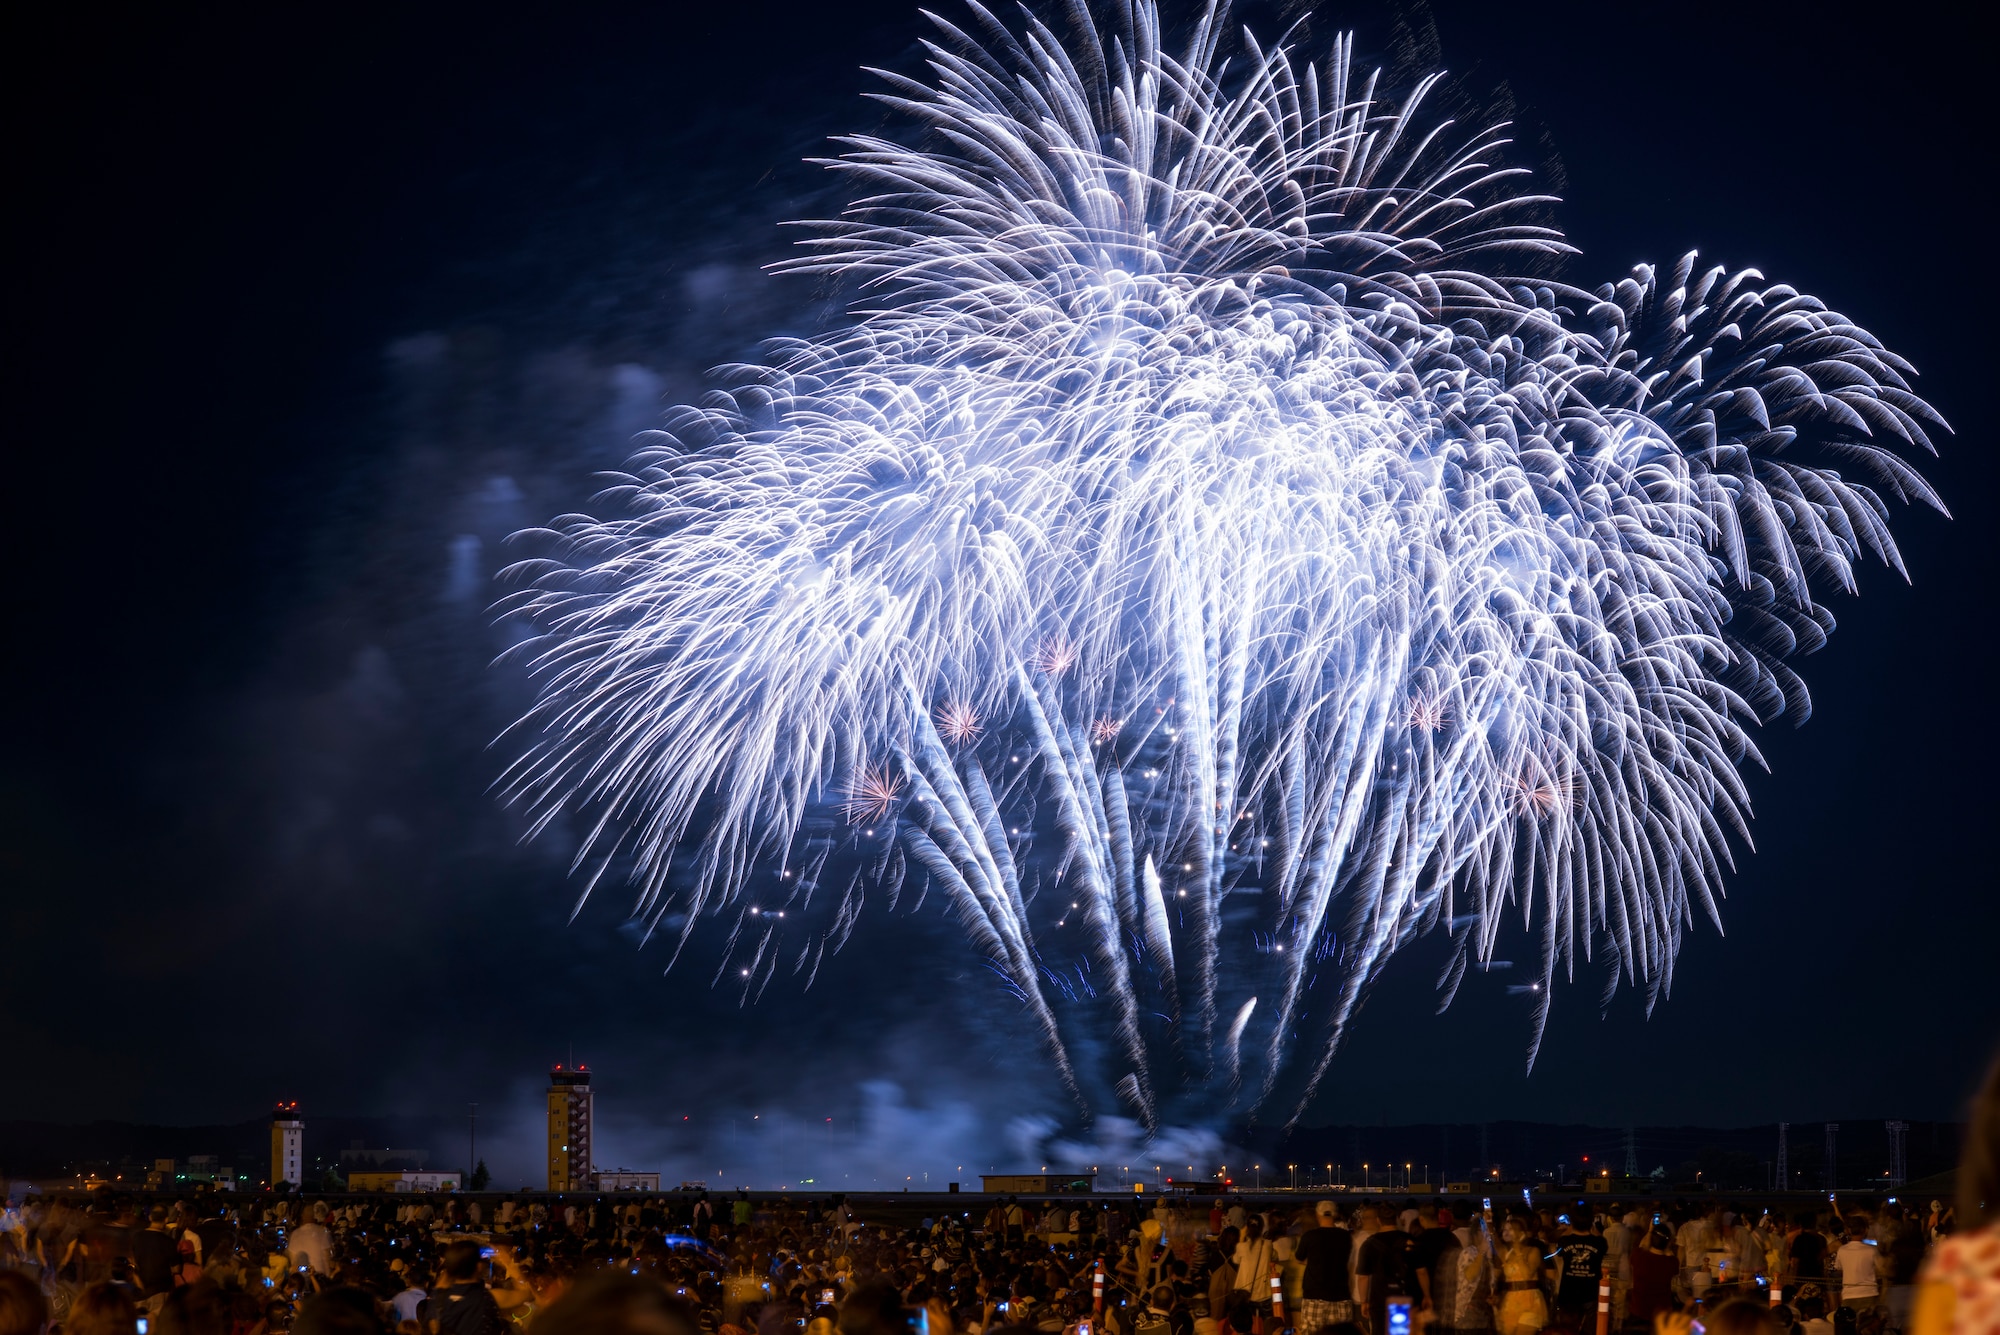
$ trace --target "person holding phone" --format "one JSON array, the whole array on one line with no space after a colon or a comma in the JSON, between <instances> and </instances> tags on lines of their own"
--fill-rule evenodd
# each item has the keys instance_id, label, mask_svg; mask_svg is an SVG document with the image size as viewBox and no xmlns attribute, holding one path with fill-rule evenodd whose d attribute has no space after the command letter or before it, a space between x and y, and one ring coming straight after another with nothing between
<instances>
[{"instance_id":1,"label":"person holding phone","mask_svg":"<svg viewBox=\"0 0 2000 1335\"><path fill-rule=\"evenodd\" d=\"M1497 1316L1500 1335L1533 1335L1548 1325L1549 1314L1542 1285L1543 1258L1529 1226L1518 1217L1510 1217L1502 1227L1503 1250L1500 1257L1501 1295Z\"/></svg>"},{"instance_id":2,"label":"person holding phone","mask_svg":"<svg viewBox=\"0 0 2000 1335\"><path fill-rule=\"evenodd\" d=\"M425 1306L430 1335L503 1335L507 1325L500 1311L528 1301L532 1291L510 1289L499 1295L488 1287L489 1266L479 1243L468 1239L450 1243L440 1261L441 1280ZM519 1272L509 1247L503 1262L514 1274Z\"/></svg>"}]
</instances>

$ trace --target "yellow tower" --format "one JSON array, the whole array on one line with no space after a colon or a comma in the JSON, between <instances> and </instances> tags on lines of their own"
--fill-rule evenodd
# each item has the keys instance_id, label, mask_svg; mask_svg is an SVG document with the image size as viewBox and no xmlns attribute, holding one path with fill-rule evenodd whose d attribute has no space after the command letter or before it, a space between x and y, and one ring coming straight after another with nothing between
<instances>
[{"instance_id":1,"label":"yellow tower","mask_svg":"<svg viewBox=\"0 0 2000 1335\"><path fill-rule=\"evenodd\" d=\"M580 1064L572 1070L558 1064L551 1072L548 1098L548 1191L553 1192L586 1191L591 1189L592 1094L588 1067Z\"/></svg>"}]
</instances>

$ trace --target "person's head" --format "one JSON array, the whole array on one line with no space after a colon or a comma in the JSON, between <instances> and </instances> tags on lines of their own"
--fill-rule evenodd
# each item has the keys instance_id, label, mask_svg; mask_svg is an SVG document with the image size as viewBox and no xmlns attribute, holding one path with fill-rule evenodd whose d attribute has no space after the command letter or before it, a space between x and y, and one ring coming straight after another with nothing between
<instances>
[{"instance_id":1,"label":"person's head","mask_svg":"<svg viewBox=\"0 0 2000 1335\"><path fill-rule=\"evenodd\" d=\"M1160 1311L1169 1311L1173 1307L1175 1299L1175 1291L1171 1285L1163 1283L1155 1286L1151 1292L1149 1301L1152 1307Z\"/></svg>"},{"instance_id":2,"label":"person's head","mask_svg":"<svg viewBox=\"0 0 2000 1335\"><path fill-rule=\"evenodd\" d=\"M382 1325L376 1315L375 1301L370 1294L361 1288L341 1286L319 1292L302 1303L293 1329L296 1335L381 1335Z\"/></svg>"},{"instance_id":3,"label":"person's head","mask_svg":"<svg viewBox=\"0 0 2000 1335\"><path fill-rule=\"evenodd\" d=\"M168 1208L163 1204L154 1204L148 1213L149 1225L153 1227L163 1227L168 1217Z\"/></svg>"},{"instance_id":4,"label":"person's head","mask_svg":"<svg viewBox=\"0 0 2000 1335\"><path fill-rule=\"evenodd\" d=\"M17 1269L0 1270L0 1335L43 1335L50 1320L50 1308L38 1285Z\"/></svg>"},{"instance_id":5,"label":"person's head","mask_svg":"<svg viewBox=\"0 0 2000 1335\"><path fill-rule=\"evenodd\" d=\"M125 1287L101 1281L84 1289L73 1301L63 1326L64 1335L136 1335L137 1314L135 1306Z\"/></svg>"},{"instance_id":6,"label":"person's head","mask_svg":"<svg viewBox=\"0 0 2000 1335\"><path fill-rule=\"evenodd\" d=\"M1436 1227L1439 1216L1439 1206L1433 1201L1425 1201L1417 1207L1418 1218L1427 1227Z\"/></svg>"},{"instance_id":7,"label":"person's head","mask_svg":"<svg viewBox=\"0 0 2000 1335\"><path fill-rule=\"evenodd\" d=\"M1320 1200L1315 1207L1315 1220L1320 1227L1333 1227L1337 1221L1337 1213L1335 1203L1330 1200Z\"/></svg>"},{"instance_id":8,"label":"person's head","mask_svg":"<svg viewBox=\"0 0 2000 1335\"><path fill-rule=\"evenodd\" d=\"M1845 1218L1844 1227L1847 1237L1851 1240L1858 1240L1864 1237L1867 1229L1867 1220L1858 1213Z\"/></svg>"},{"instance_id":9,"label":"person's head","mask_svg":"<svg viewBox=\"0 0 2000 1335\"><path fill-rule=\"evenodd\" d=\"M885 1280L877 1278L866 1281L854 1288L840 1305L836 1324L840 1335L906 1335L908 1328L900 1295L894 1287Z\"/></svg>"},{"instance_id":10,"label":"person's head","mask_svg":"<svg viewBox=\"0 0 2000 1335\"><path fill-rule=\"evenodd\" d=\"M1364 1231L1375 1231L1382 1227L1384 1211L1380 1205L1372 1201L1362 1205L1360 1215Z\"/></svg>"},{"instance_id":11,"label":"person's head","mask_svg":"<svg viewBox=\"0 0 2000 1335\"><path fill-rule=\"evenodd\" d=\"M1975 1229L2000 1217L2000 1056L1996 1056L1970 1108L1959 1169L1956 1226L1960 1229Z\"/></svg>"},{"instance_id":12,"label":"person's head","mask_svg":"<svg viewBox=\"0 0 2000 1335\"><path fill-rule=\"evenodd\" d=\"M698 1325L689 1310L656 1281L619 1271L598 1273L569 1288L557 1301L543 1309L532 1321L529 1335L698 1335Z\"/></svg>"},{"instance_id":13,"label":"person's head","mask_svg":"<svg viewBox=\"0 0 2000 1335\"><path fill-rule=\"evenodd\" d=\"M1781 1335L1781 1329L1772 1318L1768 1303L1759 1303L1737 1297L1724 1302L1707 1314L1704 1324L1710 1335Z\"/></svg>"},{"instance_id":14,"label":"person's head","mask_svg":"<svg viewBox=\"0 0 2000 1335\"><path fill-rule=\"evenodd\" d=\"M481 1249L479 1243L469 1240L454 1241L446 1247L440 1260L440 1273L447 1284L460 1284L472 1282L479 1274L482 1264Z\"/></svg>"}]
</instances>

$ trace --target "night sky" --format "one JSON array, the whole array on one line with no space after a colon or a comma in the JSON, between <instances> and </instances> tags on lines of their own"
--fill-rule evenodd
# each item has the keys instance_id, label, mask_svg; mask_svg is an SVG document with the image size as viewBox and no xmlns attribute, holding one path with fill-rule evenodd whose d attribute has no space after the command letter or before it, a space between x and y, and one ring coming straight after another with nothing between
<instances>
[{"instance_id":1,"label":"night sky","mask_svg":"<svg viewBox=\"0 0 2000 1335\"><path fill-rule=\"evenodd\" d=\"M715 5L242 9L194 19L82 4L11 16L7 507L15 556L0 772L0 1055L0 1118L240 1121L282 1096L338 1113L448 1113L475 1099L525 1135L545 1068L573 1052L601 1072L607 1134L633 1157L671 1153L648 1125L721 1126L754 1110L808 1127L831 1115L969 1157L1063 1104L1015 1009L937 910L872 917L808 993L781 977L753 1010L711 987L712 958L637 947L615 887L576 917L560 841L530 844L489 790L508 753L493 740L528 697L487 611L508 532L577 507L668 403L699 394L705 369L837 317L810 283L759 271L789 251L778 221L838 208L827 174L800 163L831 134L880 126L862 64L917 70L915 0L782 4ZM1526 1008L1476 979L1434 1018L1435 949L1410 950L1373 996L1307 1121L1541 1120L1711 1124L1954 1115L2000 1035L1993 714L1993 439L1978 404L1990 389L1990 76L1962 5L1901 4L1857 25L1814 3L1554 3L1325 6L1319 31L1356 25L1364 59L1387 60L1435 38L1468 106L1513 105L1522 162L1549 171L1578 260L1565 276L1592 284L1691 248L1814 292L1918 365L1921 391L1957 429L1927 473L1957 517L1895 515L1914 585L1868 565L1827 649L1804 663L1816 716L1760 738L1774 774L1754 776L1757 848L1730 881L1724 926L1691 933L1671 996L1648 1021L1628 991L1600 1019L1595 975L1561 989L1538 1067L1525 1077ZM1279 10L1243 10L1268 35Z\"/></svg>"}]
</instances>

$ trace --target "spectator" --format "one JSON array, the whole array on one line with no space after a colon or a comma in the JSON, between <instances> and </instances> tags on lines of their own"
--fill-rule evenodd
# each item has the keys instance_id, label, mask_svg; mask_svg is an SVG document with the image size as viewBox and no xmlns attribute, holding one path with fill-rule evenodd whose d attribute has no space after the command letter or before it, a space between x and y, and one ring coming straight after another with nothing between
<instances>
[{"instance_id":1,"label":"spectator","mask_svg":"<svg viewBox=\"0 0 2000 1335\"><path fill-rule=\"evenodd\" d=\"M1431 1312L1434 1308L1434 1295L1437 1285L1436 1273L1446 1254L1457 1250L1459 1244L1451 1231L1440 1225L1438 1207L1434 1201L1427 1200L1418 1206L1411 1231L1412 1243L1409 1255L1412 1276L1422 1311Z\"/></svg>"},{"instance_id":2,"label":"spectator","mask_svg":"<svg viewBox=\"0 0 2000 1335\"><path fill-rule=\"evenodd\" d=\"M1557 1315L1568 1324L1579 1327L1596 1311L1599 1282L1603 1272L1607 1248L1603 1239L1594 1233L1576 1228L1568 1214L1559 1217L1551 1270L1555 1282Z\"/></svg>"},{"instance_id":3,"label":"spectator","mask_svg":"<svg viewBox=\"0 0 2000 1335\"><path fill-rule=\"evenodd\" d=\"M529 1335L698 1335L697 1326L684 1305L673 1300L660 1285L618 1272L599 1274L573 1288L534 1318Z\"/></svg>"},{"instance_id":4,"label":"spectator","mask_svg":"<svg viewBox=\"0 0 2000 1335\"><path fill-rule=\"evenodd\" d=\"M1338 1223L1334 1202L1322 1199L1314 1209L1314 1226L1303 1234L1296 1245L1295 1257L1302 1265L1300 1310L1297 1335L1313 1335L1336 1323L1353 1320L1354 1308L1351 1298L1349 1266L1353 1244L1350 1233Z\"/></svg>"},{"instance_id":5,"label":"spectator","mask_svg":"<svg viewBox=\"0 0 2000 1335\"><path fill-rule=\"evenodd\" d=\"M306 1220L293 1230L288 1245L288 1255L293 1266L306 1268L314 1275L327 1276L332 1275L331 1252L331 1236L324 1222L327 1212L325 1202L315 1202Z\"/></svg>"},{"instance_id":6,"label":"spectator","mask_svg":"<svg viewBox=\"0 0 2000 1335\"><path fill-rule=\"evenodd\" d=\"M382 1325L377 1316L374 1299L365 1290L349 1287L335 1287L314 1295L301 1304L292 1335L381 1335Z\"/></svg>"},{"instance_id":7,"label":"spectator","mask_svg":"<svg viewBox=\"0 0 2000 1335\"><path fill-rule=\"evenodd\" d=\"M1356 1260L1354 1302L1369 1314L1369 1328L1377 1333L1386 1331L1386 1309L1389 1296L1411 1296L1416 1285L1410 1275L1411 1235L1401 1230L1387 1227L1383 1208L1371 1202L1363 1207L1364 1222L1370 1230Z\"/></svg>"},{"instance_id":8,"label":"spectator","mask_svg":"<svg viewBox=\"0 0 2000 1335\"><path fill-rule=\"evenodd\" d=\"M1520 1217L1510 1217L1502 1227L1503 1250L1500 1257L1500 1301L1497 1316L1500 1335L1530 1335L1548 1325L1548 1311L1542 1285L1542 1258L1539 1248L1533 1245L1531 1227Z\"/></svg>"},{"instance_id":9,"label":"spectator","mask_svg":"<svg viewBox=\"0 0 2000 1335\"><path fill-rule=\"evenodd\" d=\"M39 1287L27 1275L16 1269L0 1269L0 1335L45 1335L50 1322L50 1307Z\"/></svg>"},{"instance_id":10,"label":"spectator","mask_svg":"<svg viewBox=\"0 0 2000 1335\"><path fill-rule=\"evenodd\" d=\"M1922 1273L1911 1326L1912 1335L1946 1335L1953 1332L2000 1331L2000 1059L1989 1070L1970 1112L1958 1173L1956 1217L1957 1230L1945 1235Z\"/></svg>"},{"instance_id":11,"label":"spectator","mask_svg":"<svg viewBox=\"0 0 2000 1335\"><path fill-rule=\"evenodd\" d=\"M62 1323L62 1335L136 1335L138 1314L136 1306L126 1286L105 1281L99 1281L88 1286L75 1299Z\"/></svg>"},{"instance_id":12,"label":"spectator","mask_svg":"<svg viewBox=\"0 0 2000 1335\"><path fill-rule=\"evenodd\" d=\"M1878 1248L1865 1239L1866 1221L1857 1215L1847 1222L1847 1240L1835 1254L1835 1262L1841 1276L1841 1305L1859 1312L1870 1311L1878 1306L1880 1293Z\"/></svg>"},{"instance_id":13,"label":"spectator","mask_svg":"<svg viewBox=\"0 0 2000 1335\"><path fill-rule=\"evenodd\" d=\"M145 1295L142 1305L149 1311L155 1311L168 1292L173 1288L177 1278L177 1249L175 1240L168 1226L168 1208L163 1204L155 1204L150 1208L146 1227L132 1235L131 1243L134 1274L141 1292Z\"/></svg>"},{"instance_id":14,"label":"spectator","mask_svg":"<svg viewBox=\"0 0 2000 1335\"><path fill-rule=\"evenodd\" d=\"M505 1328L498 1302L485 1281L486 1265L478 1243L458 1240L444 1250L440 1268L440 1282L423 1307L431 1335L498 1335Z\"/></svg>"}]
</instances>

